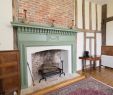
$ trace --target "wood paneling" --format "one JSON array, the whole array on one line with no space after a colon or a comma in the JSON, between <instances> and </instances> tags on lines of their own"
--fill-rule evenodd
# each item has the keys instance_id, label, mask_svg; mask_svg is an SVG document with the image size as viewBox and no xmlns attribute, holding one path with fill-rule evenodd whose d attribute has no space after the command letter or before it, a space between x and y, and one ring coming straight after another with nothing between
<instances>
[{"instance_id":1,"label":"wood paneling","mask_svg":"<svg viewBox=\"0 0 113 95\"><path fill-rule=\"evenodd\" d=\"M18 95L20 95L20 70L19 65L20 67L19 62L19 52L18 50L15 50L11 51L0 51L0 95L13 95L14 91L17 91Z\"/></svg>"},{"instance_id":2,"label":"wood paneling","mask_svg":"<svg viewBox=\"0 0 113 95\"><path fill-rule=\"evenodd\" d=\"M102 53L100 54L104 55L108 55L113 56L113 46L103 46L102 45L101 50Z\"/></svg>"}]
</instances>

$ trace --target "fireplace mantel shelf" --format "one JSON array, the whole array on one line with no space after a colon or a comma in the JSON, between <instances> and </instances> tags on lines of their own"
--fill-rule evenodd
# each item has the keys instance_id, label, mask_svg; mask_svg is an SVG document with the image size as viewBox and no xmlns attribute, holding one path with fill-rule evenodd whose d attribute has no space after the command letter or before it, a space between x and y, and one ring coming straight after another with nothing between
<instances>
[{"instance_id":1,"label":"fireplace mantel shelf","mask_svg":"<svg viewBox=\"0 0 113 95\"><path fill-rule=\"evenodd\" d=\"M16 28L21 29L21 32L31 32L32 30L32 33L40 33L53 34L59 34L72 35L77 33L78 32L74 29L62 28L60 28L47 26L43 26L34 24L28 24L16 22L11 22L12 26ZM41 30L41 31L40 32L40 30ZM43 31L42 32L42 30L43 30Z\"/></svg>"}]
</instances>

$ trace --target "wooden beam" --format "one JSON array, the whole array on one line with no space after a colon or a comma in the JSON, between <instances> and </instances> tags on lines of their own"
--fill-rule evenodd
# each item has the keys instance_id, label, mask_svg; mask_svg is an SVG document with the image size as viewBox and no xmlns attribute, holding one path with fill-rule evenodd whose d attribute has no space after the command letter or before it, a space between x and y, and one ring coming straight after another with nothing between
<instances>
[{"instance_id":1,"label":"wooden beam","mask_svg":"<svg viewBox=\"0 0 113 95\"><path fill-rule=\"evenodd\" d=\"M18 0L12 0L12 12L13 10L12 14L13 16L13 20L14 22L18 22L18 9L19 11L18 4ZM13 40L14 38L13 42L14 46L13 49L18 49L18 43L17 39L18 41L17 34L17 29L15 28L13 28Z\"/></svg>"},{"instance_id":2,"label":"wooden beam","mask_svg":"<svg viewBox=\"0 0 113 95\"><path fill-rule=\"evenodd\" d=\"M89 29L92 30L92 5L90 1L89 4Z\"/></svg>"},{"instance_id":3,"label":"wooden beam","mask_svg":"<svg viewBox=\"0 0 113 95\"><path fill-rule=\"evenodd\" d=\"M74 0L74 7L75 11L74 9L75 14L74 12L75 17L74 15L75 21L75 25L74 23L75 27L78 27L77 14L78 13L77 10L77 0Z\"/></svg>"},{"instance_id":4,"label":"wooden beam","mask_svg":"<svg viewBox=\"0 0 113 95\"><path fill-rule=\"evenodd\" d=\"M85 38L90 39L94 39L94 37L88 36Z\"/></svg>"},{"instance_id":5,"label":"wooden beam","mask_svg":"<svg viewBox=\"0 0 113 95\"><path fill-rule=\"evenodd\" d=\"M85 0L82 0L82 18L83 22L82 20L83 24L83 29L85 29Z\"/></svg>"},{"instance_id":6,"label":"wooden beam","mask_svg":"<svg viewBox=\"0 0 113 95\"><path fill-rule=\"evenodd\" d=\"M13 14L13 21L18 21L18 0L12 0L12 4Z\"/></svg>"},{"instance_id":7,"label":"wooden beam","mask_svg":"<svg viewBox=\"0 0 113 95\"><path fill-rule=\"evenodd\" d=\"M13 49L18 49L18 40L17 33L17 29L15 28L13 28L13 42L14 46L13 44Z\"/></svg>"},{"instance_id":8,"label":"wooden beam","mask_svg":"<svg viewBox=\"0 0 113 95\"><path fill-rule=\"evenodd\" d=\"M106 23L105 19L107 18L107 4L106 4L102 6L102 23L101 27L102 33L102 45L106 45Z\"/></svg>"},{"instance_id":9,"label":"wooden beam","mask_svg":"<svg viewBox=\"0 0 113 95\"><path fill-rule=\"evenodd\" d=\"M94 34L94 54L96 57L97 53L97 42L96 37L97 39L96 31ZM96 17L96 30L98 30L98 15L97 4L95 5Z\"/></svg>"},{"instance_id":10,"label":"wooden beam","mask_svg":"<svg viewBox=\"0 0 113 95\"><path fill-rule=\"evenodd\" d=\"M76 31L86 32L93 33L91 32L101 33L101 31L94 30L86 29L79 28L75 28Z\"/></svg>"},{"instance_id":11,"label":"wooden beam","mask_svg":"<svg viewBox=\"0 0 113 95\"><path fill-rule=\"evenodd\" d=\"M90 55L92 55L92 38L90 38L89 41L89 45Z\"/></svg>"},{"instance_id":12,"label":"wooden beam","mask_svg":"<svg viewBox=\"0 0 113 95\"><path fill-rule=\"evenodd\" d=\"M113 21L113 16L109 17L104 20L107 22Z\"/></svg>"},{"instance_id":13,"label":"wooden beam","mask_svg":"<svg viewBox=\"0 0 113 95\"><path fill-rule=\"evenodd\" d=\"M95 5L96 17L96 30L98 30L98 15L97 4Z\"/></svg>"},{"instance_id":14,"label":"wooden beam","mask_svg":"<svg viewBox=\"0 0 113 95\"><path fill-rule=\"evenodd\" d=\"M97 53L97 38L96 40L97 36L96 31L94 34L94 54L96 57Z\"/></svg>"},{"instance_id":15,"label":"wooden beam","mask_svg":"<svg viewBox=\"0 0 113 95\"><path fill-rule=\"evenodd\" d=\"M82 17L83 29L85 29L85 0L82 0ZM84 31L84 52L86 49L86 31Z\"/></svg>"}]
</instances>

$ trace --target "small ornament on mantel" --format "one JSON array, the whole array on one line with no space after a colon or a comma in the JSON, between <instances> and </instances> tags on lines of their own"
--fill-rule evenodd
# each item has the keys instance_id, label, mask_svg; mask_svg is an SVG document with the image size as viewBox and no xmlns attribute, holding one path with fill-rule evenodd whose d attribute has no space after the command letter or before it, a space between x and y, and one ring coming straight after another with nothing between
<instances>
[{"instance_id":1,"label":"small ornament on mantel","mask_svg":"<svg viewBox=\"0 0 113 95\"><path fill-rule=\"evenodd\" d=\"M27 10L24 10L24 23L27 23Z\"/></svg>"},{"instance_id":2,"label":"small ornament on mantel","mask_svg":"<svg viewBox=\"0 0 113 95\"><path fill-rule=\"evenodd\" d=\"M24 16L23 14L22 24L23 23L28 23L27 18L27 10L25 8L23 11Z\"/></svg>"},{"instance_id":3,"label":"small ornament on mantel","mask_svg":"<svg viewBox=\"0 0 113 95\"><path fill-rule=\"evenodd\" d=\"M55 20L51 20L51 27L54 27L54 24Z\"/></svg>"},{"instance_id":4,"label":"small ornament on mantel","mask_svg":"<svg viewBox=\"0 0 113 95\"><path fill-rule=\"evenodd\" d=\"M70 28L68 29L73 29L74 25L74 20L72 20L68 27Z\"/></svg>"}]
</instances>

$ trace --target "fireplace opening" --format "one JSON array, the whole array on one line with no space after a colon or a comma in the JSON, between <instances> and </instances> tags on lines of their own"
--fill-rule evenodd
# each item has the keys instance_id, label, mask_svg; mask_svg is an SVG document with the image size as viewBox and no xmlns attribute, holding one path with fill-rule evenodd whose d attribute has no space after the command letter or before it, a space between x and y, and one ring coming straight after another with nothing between
<instances>
[{"instance_id":1,"label":"fireplace opening","mask_svg":"<svg viewBox=\"0 0 113 95\"><path fill-rule=\"evenodd\" d=\"M37 80L38 79L40 84L41 80L45 79L46 81L47 77L50 77L54 75L59 74L60 77L62 73L63 74L65 75L65 72L63 71L64 69L62 56L66 56L64 54L64 52L67 52L64 50L53 49L51 50L47 50L39 52L37 52L33 54L32 55L32 68L33 76L34 80Z\"/></svg>"},{"instance_id":2,"label":"fireplace opening","mask_svg":"<svg viewBox=\"0 0 113 95\"><path fill-rule=\"evenodd\" d=\"M56 76L53 75L57 75L57 77L58 77L63 76L66 74L72 74L72 70L71 53L71 46L43 46L45 47L39 46L41 47L27 47L27 60L30 67L30 69L32 73L33 78L36 84L37 83L42 82L43 84L42 80L44 79L45 83L46 82L45 80L50 78L51 79L56 77ZM30 74L29 69L27 70L28 74L28 86L31 86L32 84L32 78Z\"/></svg>"}]
</instances>

